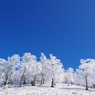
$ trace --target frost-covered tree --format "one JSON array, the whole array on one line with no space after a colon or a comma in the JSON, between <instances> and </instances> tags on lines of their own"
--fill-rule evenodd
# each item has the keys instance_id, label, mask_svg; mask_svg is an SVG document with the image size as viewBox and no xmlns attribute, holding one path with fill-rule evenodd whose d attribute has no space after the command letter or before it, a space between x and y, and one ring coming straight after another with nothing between
<instances>
[{"instance_id":1,"label":"frost-covered tree","mask_svg":"<svg viewBox=\"0 0 95 95\"><path fill-rule=\"evenodd\" d=\"M44 77L47 75L48 69L47 64L48 66L47 62L48 64L48 61L45 55L43 54L45 53L41 53L40 61L42 66L41 73L41 84L44 84L46 78Z\"/></svg>"},{"instance_id":2,"label":"frost-covered tree","mask_svg":"<svg viewBox=\"0 0 95 95\"><path fill-rule=\"evenodd\" d=\"M69 84L68 85L72 83L74 83L74 72L73 68L69 68L65 71L64 75L64 79L65 83Z\"/></svg>"},{"instance_id":3,"label":"frost-covered tree","mask_svg":"<svg viewBox=\"0 0 95 95\"><path fill-rule=\"evenodd\" d=\"M4 72L2 73L3 75L3 79L4 79L3 83L4 85L9 84L9 88L10 86L11 81L12 83L12 79L11 78L13 74L16 70L17 67L19 66L20 58L18 54L16 54L14 55L10 57L9 56L7 61L3 59L2 62L0 60L1 65L0 63L1 66L0 67L2 67L1 71L2 70L1 72Z\"/></svg>"},{"instance_id":4,"label":"frost-covered tree","mask_svg":"<svg viewBox=\"0 0 95 95\"><path fill-rule=\"evenodd\" d=\"M51 86L52 87L54 87L54 81L56 81L56 76L58 79L57 75L58 77L59 73L63 72L62 66L63 68L63 66L59 59L58 59L54 56L51 54L50 55L50 59L48 61L49 68L51 72L50 74L52 79Z\"/></svg>"},{"instance_id":5,"label":"frost-covered tree","mask_svg":"<svg viewBox=\"0 0 95 95\"><path fill-rule=\"evenodd\" d=\"M28 82L31 83L32 86L35 86L35 83L37 75L41 73L40 72L42 68L42 67L41 63L36 60L37 59L35 55L31 55L31 53L25 53L22 58L22 62L21 63L22 65L20 69L23 71L21 76L20 85L21 86L22 81L25 76L26 76Z\"/></svg>"},{"instance_id":6,"label":"frost-covered tree","mask_svg":"<svg viewBox=\"0 0 95 95\"><path fill-rule=\"evenodd\" d=\"M17 54L16 54L10 57L8 57L8 60L6 65L7 67L7 73L6 71L7 75L7 79L6 82L8 82L10 88L11 78L12 74L16 71L16 68L18 68L20 64L19 65L20 61L20 56Z\"/></svg>"},{"instance_id":7,"label":"frost-covered tree","mask_svg":"<svg viewBox=\"0 0 95 95\"><path fill-rule=\"evenodd\" d=\"M5 68L6 60L1 58L0 59L0 85L3 85L5 82Z\"/></svg>"},{"instance_id":8,"label":"frost-covered tree","mask_svg":"<svg viewBox=\"0 0 95 95\"><path fill-rule=\"evenodd\" d=\"M94 72L95 74L95 60L93 59L85 59L87 60L82 59L80 60L81 66L80 64L79 69L76 70L76 73L79 78L80 78L80 82L82 82L79 84L84 84L86 86L86 90L88 90L88 86L90 86L92 81L94 80L92 80L93 78L92 77Z\"/></svg>"}]
</instances>

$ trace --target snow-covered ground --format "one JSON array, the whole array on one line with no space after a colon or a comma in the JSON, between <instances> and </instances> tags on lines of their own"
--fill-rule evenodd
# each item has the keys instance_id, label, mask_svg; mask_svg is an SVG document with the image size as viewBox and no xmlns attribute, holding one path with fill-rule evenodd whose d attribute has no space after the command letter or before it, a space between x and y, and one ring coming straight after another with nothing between
<instances>
[{"instance_id":1,"label":"snow-covered ground","mask_svg":"<svg viewBox=\"0 0 95 95\"><path fill-rule=\"evenodd\" d=\"M95 95L95 89L89 89L87 92L84 87L71 85L69 86L62 84L58 84L53 88L52 88L49 86L45 84L46 85L41 86L37 85L39 86L30 86L16 87L9 88L5 87L4 88L0 88L0 95Z\"/></svg>"}]
</instances>

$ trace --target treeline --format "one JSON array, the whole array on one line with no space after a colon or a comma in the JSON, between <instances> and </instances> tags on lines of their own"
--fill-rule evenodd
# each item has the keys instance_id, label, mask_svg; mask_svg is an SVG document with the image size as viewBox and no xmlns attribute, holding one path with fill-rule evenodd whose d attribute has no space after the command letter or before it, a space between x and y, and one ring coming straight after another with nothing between
<instances>
[{"instance_id":1,"label":"treeline","mask_svg":"<svg viewBox=\"0 0 95 95\"><path fill-rule=\"evenodd\" d=\"M52 84L49 86L54 87L55 84L56 86L56 83L65 83L69 85L70 84L81 85L86 87L86 90L88 90L88 87L93 87L93 86L95 83L95 60L93 59L85 59L87 60L81 59L80 62L81 63L79 67L75 72L73 69L74 68L68 68L66 71L63 67L63 63L62 65L61 61L51 54L50 53L50 58L48 58L43 54L45 53L41 53L40 60L38 61L35 55L33 55L30 53L24 53L22 57L21 57L17 54L15 54L7 59L7 60L0 58L0 86L4 86L8 85L9 88L10 86L10 84L16 85L21 87L23 83L24 84L32 84L30 85L35 86L36 83L41 85L45 83L46 82Z\"/></svg>"}]
</instances>

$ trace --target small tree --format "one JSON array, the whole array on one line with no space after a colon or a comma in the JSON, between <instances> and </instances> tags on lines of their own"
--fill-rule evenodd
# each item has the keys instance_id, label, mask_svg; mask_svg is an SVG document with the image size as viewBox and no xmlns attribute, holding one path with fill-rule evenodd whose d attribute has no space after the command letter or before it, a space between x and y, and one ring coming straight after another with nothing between
<instances>
[{"instance_id":1,"label":"small tree","mask_svg":"<svg viewBox=\"0 0 95 95\"><path fill-rule=\"evenodd\" d=\"M62 69L63 66L61 62L60 64L60 60L56 58L56 57L51 54L50 55L50 59L48 61L49 64L49 68L51 72L51 79L52 77L51 87L54 87L54 83L55 85L54 81L56 80L56 76L60 75L58 74L62 72L63 72L63 67ZM57 76L57 78L58 78L58 77Z\"/></svg>"},{"instance_id":2,"label":"small tree","mask_svg":"<svg viewBox=\"0 0 95 95\"><path fill-rule=\"evenodd\" d=\"M45 55L43 54L45 53L41 53L40 62L42 66L41 72L40 76L41 74L41 83L39 84L44 84L45 78L46 73L47 75L47 70L48 68L47 67L48 63L47 65L48 61Z\"/></svg>"},{"instance_id":3,"label":"small tree","mask_svg":"<svg viewBox=\"0 0 95 95\"><path fill-rule=\"evenodd\" d=\"M91 80L92 82L93 69L94 71L93 67L95 67L93 63L95 63L95 60L89 59L83 60L85 59L81 59L80 61L81 65L79 66L79 70L78 68L76 74L79 74L77 75L84 79L85 84L86 88L86 90L88 90L88 86L90 83ZM81 81L79 82L84 82L82 81L84 80ZM80 83L82 84L84 83Z\"/></svg>"},{"instance_id":4,"label":"small tree","mask_svg":"<svg viewBox=\"0 0 95 95\"><path fill-rule=\"evenodd\" d=\"M10 57L8 57L7 65L8 64L7 66L8 72L6 73L7 77L6 83L7 81L8 79L8 82L9 86L7 87L10 87L11 79L12 74L15 72L16 68L18 68L20 64L18 63L20 63L20 59L19 55L16 54Z\"/></svg>"},{"instance_id":5,"label":"small tree","mask_svg":"<svg viewBox=\"0 0 95 95\"><path fill-rule=\"evenodd\" d=\"M73 72L74 72L73 68L69 68L65 71L64 76L65 83L67 83L69 87L69 83L70 84L73 83L74 83L74 79Z\"/></svg>"}]
</instances>

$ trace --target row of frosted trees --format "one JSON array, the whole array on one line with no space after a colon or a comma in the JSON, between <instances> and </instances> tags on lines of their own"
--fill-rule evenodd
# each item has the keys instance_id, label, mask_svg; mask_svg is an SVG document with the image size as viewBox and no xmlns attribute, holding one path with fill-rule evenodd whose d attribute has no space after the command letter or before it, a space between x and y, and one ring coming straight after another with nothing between
<instances>
[{"instance_id":1,"label":"row of frosted trees","mask_svg":"<svg viewBox=\"0 0 95 95\"><path fill-rule=\"evenodd\" d=\"M36 57L37 56L30 54L32 53L24 53L24 54L21 58L20 56L16 54L10 57L8 57L8 60L2 59L0 59L0 84L2 85L6 85L7 83L10 88L10 84L20 85L19 86L21 87L22 84L32 84L30 85L35 86L35 83L45 84L43 83L47 82L51 82L51 87L53 87L55 82L59 80L59 77L60 73L63 73L63 69L62 66L63 66L59 59L58 59L54 56L51 54L50 53L50 57L48 60L46 57L42 52L41 55L39 62Z\"/></svg>"},{"instance_id":2,"label":"row of frosted trees","mask_svg":"<svg viewBox=\"0 0 95 95\"><path fill-rule=\"evenodd\" d=\"M35 84L39 84L41 85L45 83L50 83L50 86L53 87L57 84L55 83L61 83L72 84L81 85L86 87L86 90L88 90L88 87L93 87L94 84L95 86L95 59L85 59L87 60L81 59L80 62L81 63L78 69L74 72L73 68L68 68L66 71L63 67L63 63L62 65L61 61L51 54L50 53L50 58L48 58L43 54L45 53L41 53L40 60L37 59L35 55L33 55L30 53L23 53L25 54L21 57L17 54L14 55L10 57L9 56L7 60L1 58L0 61L0 85L2 86L6 86L7 84L9 88L11 84L22 87L22 84L32 84L30 85L35 86Z\"/></svg>"}]
</instances>

